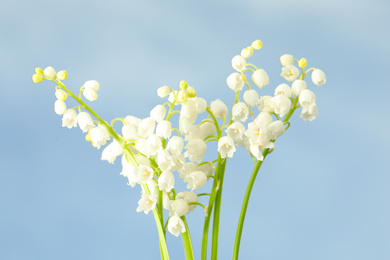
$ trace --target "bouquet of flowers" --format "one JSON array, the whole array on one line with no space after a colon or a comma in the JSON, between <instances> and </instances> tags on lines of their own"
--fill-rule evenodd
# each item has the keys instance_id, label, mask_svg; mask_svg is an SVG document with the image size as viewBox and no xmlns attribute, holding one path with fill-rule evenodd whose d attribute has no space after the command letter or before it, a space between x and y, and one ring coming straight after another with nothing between
<instances>
[{"instance_id":1,"label":"bouquet of flowers","mask_svg":"<svg viewBox=\"0 0 390 260\"><path fill-rule=\"evenodd\" d=\"M84 100L91 102L97 100L100 84L94 80L86 81L76 94L67 88L63 82L67 77L67 72L63 70L57 72L51 66L44 69L36 68L32 79L35 84L46 80L54 82L56 100L54 106L55 113L62 116L62 126L70 129L78 126L86 135L85 139L98 149L105 145L100 159L113 163L119 156L122 164L121 175L127 178L128 184L132 187L140 184L142 191L136 211L147 214L152 210L158 231L161 259L169 260L169 253L166 241L167 231L177 237L181 235L183 242L186 259L194 259L194 253L186 217L192 211L202 209L204 213L204 222L201 251L201 259L207 259L208 253L207 247L210 222L212 223L211 259L217 259L219 224L224 175L227 159L233 157L238 147L243 146L255 164L244 198L238 223L232 259L238 259L241 236L246 212L253 185L260 168L267 156L275 150L275 142L290 126L290 119L294 112L300 108L300 117L306 121L313 121L318 115L315 95L308 87L304 77L310 72L313 85L321 86L327 81L323 70L312 68L306 69L308 63L305 58L296 59L291 55L285 54L280 57L282 67L280 76L288 82L276 86L273 96L265 95L260 96L258 90L254 88L262 89L269 84L269 78L265 70L247 62L254 52L262 48L262 41L256 40L249 46L243 49L239 55L233 57L231 62L234 72L228 76L226 82L229 89L235 92L234 104L230 110L220 99L209 102L198 96L195 88L188 85L187 81L181 81L177 89L164 86L157 89L157 95L164 100L150 111L150 116L144 119L129 115L124 118L116 118L109 123L101 118ZM206 160L204 156L210 142L218 143L214 159ZM175 182L180 179L187 184L187 190L179 192L175 191ZM213 183L210 191L201 193L196 192L209 181ZM69 96L77 102L77 106L69 109L66 102ZM121 123L121 132L114 130L114 122Z\"/></svg>"}]
</instances>

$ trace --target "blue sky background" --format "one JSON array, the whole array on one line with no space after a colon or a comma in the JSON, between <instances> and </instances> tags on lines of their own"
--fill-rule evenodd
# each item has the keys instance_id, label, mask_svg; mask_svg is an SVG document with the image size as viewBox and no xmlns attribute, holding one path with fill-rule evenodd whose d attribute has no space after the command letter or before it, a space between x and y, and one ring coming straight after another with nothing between
<instances>
[{"instance_id":1,"label":"blue sky background","mask_svg":"<svg viewBox=\"0 0 390 260\"><path fill-rule=\"evenodd\" d=\"M298 115L293 115L291 128L278 140L275 152L267 158L255 183L245 224L240 259L293 260L390 259L390 157L389 46L390 2L377 0L279 1L43 1L0 1L0 110L2 143L0 147L0 259L159 259L159 253L156 229L152 214L135 213L141 190L126 186L126 179L119 175L121 168L118 160L113 166L100 160L101 151L90 146L79 129L61 128L61 117L54 113L54 85L46 83L35 85L30 81L35 67L53 66L57 70L66 69L70 76L65 82L70 89L77 91L86 80L95 79L100 82L99 99L91 105L107 121L128 115L146 117L154 106L162 102L155 94L158 87L166 85L176 88L180 80L186 79L208 103L218 97L230 105L235 95L226 85L226 78L232 71L230 59L257 38L265 44L249 61L265 69L270 77L270 85L261 93L269 93L281 82L279 56L285 53L307 58L310 66L321 68L327 74L327 84L322 87L308 86L316 93L320 116L311 123L300 120ZM239 211L252 166L248 157L241 148L228 164L223 195L219 259L230 259ZM203 225L203 211L199 208L187 217L198 259ZM171 259L184 259L181 239L168 235Z\"/></svg>"}]
</instances>

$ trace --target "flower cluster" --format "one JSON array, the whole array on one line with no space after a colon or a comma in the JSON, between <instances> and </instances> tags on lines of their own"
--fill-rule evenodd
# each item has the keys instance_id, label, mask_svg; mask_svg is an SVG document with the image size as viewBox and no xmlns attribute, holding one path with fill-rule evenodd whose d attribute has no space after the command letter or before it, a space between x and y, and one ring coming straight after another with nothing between
<instances>
[{"instance_id":1,"label":"flower cluster","mask_svg":"<svg viewBox=\"0 0 390 260\"><path fill-rule=\"evenodd\" d=\"M54 106L55 113L62 116L62 126L70 128L79 126L93 146L98 149L105 145L100 158L112 164L120 155L122 167L121 175L126 177L131 188L137 185L142 186L142 193L136 211L147 213L154 210L163 218L163 208L169 212L166 228L171 233L176 236L187 231L183 216L194 210L199 205L204 207L207 216L211 201L205 206L199 202L199 194L194 193L207 183L210 178L219 181L215 169L220 167L227 158L232 158L238 147L243 146L256 162L264 160L265 156L275 148L275 142L290 125L289 120L295 110L301 107L300 117L304 120L312 121L318 116L315 93L308 89L305 76L310 70L312 82L319 87L326 82L324 71L313 68L306 70L307 61L304 57L298 60L286 53L279 58L282 66L280 76L288 82L275 86L274 96L262 95L254 86L261 90L271 83L265 70L247 62L254 52L262 48L262 41L256 40L250 46L243 49L240 55L234 56L231 62L234 72L228 76L226 82L228 87L235 92L234 104L230 110L220 98L209 103L197 95L196 90L184 81L180 82L178 89L173 89L167 86L160 87L156 92L159 97L167 100L156 106L150 111L149 117L139 118L131 115L115 119L109 124L103 120L83 101L82 94L87 101L97 100L100 84L94 80L85 81L77 96L67 89L62 82L68 77L65 71L56 72L51 66L44 70L37 68L32 78L36 84L49 79L57 84L55 91L56 100ZM209 143L213 141L217 142L218 159L211 161L203 159ZM178 178L185 182L188 190L176 193L175 184ZM80 105L68 110L65 102L69 96L73 97ZM113 129L113 123L118 121L122 123L121 135ZM178 127L172 125L172 117L177 115ZM211 190L208 194L211 198L216 190Z\"/></svg>"}]
</instances>

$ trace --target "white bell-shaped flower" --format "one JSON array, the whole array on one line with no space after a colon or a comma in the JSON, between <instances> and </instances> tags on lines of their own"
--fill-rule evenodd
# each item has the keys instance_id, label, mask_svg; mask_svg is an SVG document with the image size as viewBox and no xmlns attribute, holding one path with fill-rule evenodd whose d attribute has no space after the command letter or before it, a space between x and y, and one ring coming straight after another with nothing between
<instances>
[{"instance_id":1,"label":"white bell-shaped flower","mask_svg":"<svg viewBox=\"0 0 390 260\"><path fill-rule=\"evenodd\" d=\"M216 134L217 130L215 124L210 122L205 122L201 124L200 125L200 138L203 139L209 136L214 135Z\"/></svg>"},{"instance_id":2,"label":"white bell-shaped flower","mask_svg":"<svg viewBox=\"0 0 390 260\"><path fill-rule=\"evenodd\" d=\"M199 97L196 97L189 99L188 103L189 102L193 101L195 104L195 109L197 114L200 114L206 111L207 105L207 103L205 99Z\"/></svg>"},{"instance_id":3,"label":"white bell-shaped flower","mask_svg":"<svg viewBox=\"0 0 390 260\"><path fill-rule=\"evenodd\" d=\"M77 116L77 118L78 124L80 128L83 132L87 132L94 127L95 127L93 120L88 112L80 112Z\"/></svg>"},{"instance_id":4,"label":"white bell-shaped flower","mask_svg":"<svg viewBox=\"0 0 390 260\"><path fill-rule=\"evenodd\" d=\"M199 189L200 188L207 182L207 178L206 174L202 171L195 171L186 175L185 179L184 177L184 182L187 183L187 188L193 190Z\"/></svg>"},{"instance_id":5,"label":"white bell-shaped flower","mask_svg":"<svg viewBox=\"0 0 390 260\"><path fill-rule=\"evenodd\" d=\"M316 97L314 93L310 90L308 89L306 89L302 91L299 97L299 103L303 106L310 106L315 103L316 99Z\"/></svg>"},{"instance_id":6,"label":"white bell-shaped flower","mask_svg":"<svg viewBox=\"0 0 390 260\"><path fill-rule=\"evenodd\" d=\"M192 172L198 170L198 165L192 162L187 162L186 164L185 162L180 170L178 170L179 174L179 178L183 179Z\"/></svg>"},{"instance_id":7,"label":"white bell-shaped flower","mask_svg":"<svg viewBox=\"0 0 390 260\"><path fill-rule=\"evenodd\" d=\"M165 120L158 122L156 129L156 135L158 136L166 139L170 137L172 132L172 128L171 123L172 122Z\"/></svg>"},{"instance_id":8,"label":"white bell-shaped flower","mask_svg":"<svg viewBox=\"0 0 390 260\"><path fill-rule=\"evenodd\" d=\"M265 112L272 113L273 111L271 100L273 98L270 96L266 95L261 97L260 98L258 102L259 105L258 108L261 112Z\"/></svg>"},{"instance_id":9,"label":"white bell-shaped flower","mask_svg":"<svg viewBox=\"0 0 390 260\"><path fill-rule=\"evenodd\" d=\"M255 118L254 123L255 123L259 126L263 128L266 128L273 120L272 116L267 112L260 112L258 116Z\"/></svg>"},{"instance_id":10,"label":"white bell-shaped flower","mask_svg":"<svg viewBox=\"0 0 390 260\"><path fill-rule=\"evenodd\" d=\"M128 139L135 140L139 138L138 132L138 128L136 126L127 124L122 127L122 134L124 138Z\"/></svg>"},{"instance_id":11,"label":"white bell-shaped flower","mask_svg":"<svg viewBox=\"0 0 390 260\"><path fill-rule=\"evenodd\" d=\"M64 100L66 100L68 95L65 91L61 89L57 89L55 92L55 95L58 100L66 101Z\"/></svg>"},{"instance_id":12,"label":"white bell-shaped flower","mask_svg":"<svg viewBox=\"0 0 390 260\"><path fill-rule=\"evenodd\" d=\"M292 55L288 54L285 54L280 57L280 62L282 66L285 66L292 65L293 61L294 60Z\"/></svg>"},{"instance_id":13,"label":"white bell-shaped flower","mask_svg":"<svg viewBox=\"0 0 390 260\"><path fill-rule=\"evenodd\" d=\"M300 116L304 121L313 121L318 115L318 109L315 103L311 104L313 105L306 106L302 106L302 108Z\"/></svg>"},{"instance_id":14,"label":"white bell-shaped flower","mask_svg":"<svg viewBox=\"0 0 390 260\"><path fill-rule=\"evenodd\" d=\"M291 87L292 93L294 97L298 97L302 91L306 89L307 87L306 81L298 79L293 82Z\"/></svg>"},{"instance_id":15,"label":"white bell-shaped flower","mask_svg":"<svg viewBox=\"0 0 390 260\"><path fill-rule=\"evenodd\" d=\"M183 199L176 199L172 201L170 201L169 206L170 211L169 214L171 216L176 216L180 217L186 214L188 211L189 206L187 201Z\"/></svg>"},{"instance_id":16,"label":"white bell-shaped flower","mask_svg":"<svg viewBox=\"0 0 390 260\"><path fill-rule=\"evenodd\" d=\"M181 234L179 233L185 233L186 231L185 225L183 221L180 217L176 216L171 216L168 221L168 225L167 227L169 232L173 235L177 237Z\"/></svg>"},{"instance_id":17,"label":"white bell-shaped flower","mask_svg":"<svg viewBox=\"0 0 390 260\"><path fill-rule=\"evenodd\" d=\"M251 79L254 84L259 88L261 89L265 87L265 86L269 84L269 78L266 72L262 69L258 69L252 74Z\"/></svg>"},{"instance_id":18,"label":"white bell-shaped flower","mask_svg":"<svg viewBox=\"0 0 390 260\"><path fill-rule=\"evenodd\" d=\"M321 86L326 83L326 78L325 74L322 70L318 69L316 69L312 72L311 77L312 81L315 85L320 86Z\"/></svg>"},{"instance_id":19,"label":"white bell-shaped flower","mask_svg":"<svg viewBox=\"0 0 390 260\"><path fill-rule=\"evenodd\" d=\"M234 145L234 142L232 138L228 136L224 136L220 138L218 142L218 149L217 149L222 158L230 157L231 158L233 157L233 153L237 150L236 149Z\"/></svg>"},{"instance_id":20,"label":"white bell-shaped flower","mask_svg":"<svg viewBox=\"0 0 390 260\"><path fill-rule=\"evenodd\" d=\"M184 141L182 137L177 136L173 136L168 142L166 149L172 153L172 154L176 154L181 153L184 147Z\"/></svg>"},{"instance_id":21,"label":"white bell-shaped flower","mask_svg":"<svg viewBox=\"0 0 390 260\"><path fill-rule=\"evenodd\" d=\"M158 105L152 109L150 113L150 117L157 122L164 120L166 113L167 112L165 107L162 105Z\"/></svg>"},{"instance_id":22,"label":"white bell-shaped flower","mask_svg":"<svg viewBox=\"0 0 390 260\"><path fill-rule=\"evenodd\" d=\"M134 187L137 182L137 171L132 162L131 162L127 159L126 154L123 154L121 159L122 167L122 171L120 174L123 176L128 178L128 185L131 185L129 186Z\"/></svg>"},{"instance_id":23,"label":"white bell-shaped flower","mask_svg":"<svg viewBox=\"0 0 390 260\"><path fill-rule=\"evenodd\" d=\"M98 125L98 127L95 127L90 130L90 135L91 141L93 146L98 149L109 141L110 137L107 131L104 127L105 126Z\"/></svg>"},{"instance_id":24,"label":"white bell-shaped flower","mask_svg":"<svg viewBox=\"0 0 390 260\"><path fill-rule=\"evenodd\" d=\"M292 92L290 88L287 84L283 83L279 85L275 88L274 94L275 96L278 95L286 95L287 97L291 97Z\"/></svg>"},{"instance_id":25,"label":"white bell-shaped flower","mask_svg":"<svg viewBox=\"0 0 390 260\"><path fill-rule=\"evenodd\" d=\"M63 100L56 100L54 105L54 109L56 114L60 115L64 114L67 109L66 104Z\"/></svg>"},{"instance_id":26,"label":"white bell-shaped flower","mask_svg":"<svg viewBox=\"0 0 390 260\"><path fill-rule=\"evenodd\" d=\"M242 139L245 134L245 126L240 122L234 122L227 128L226 132L227 136L231 137L232 138L234 142L238 142L242 140Z\"/></svg>"},{"instance_id":27,"label":"white bell-shaped flower","mask_svg":"<svg viewBox=\"0 0 390 260\"><path fill-rule=\"evenodd\" d=\"M248 106L253 107L257 104L259 100L259 96L256 90L252 89L244 92L243 97L244 101Z\"/></svg>"},{"instance_id":28,"label":"white bell-shaped flower","mask_svg":"<svg viewBox=\"0 0 390 260\"><path fill-rule=\"evenodd\" d=\"M190 139L185 147L187 150L184 154L184 156L189 158L189 160L195 162L200 163L206 151L207 147L206 143L201 139L192 139L191 141Z\"/></svg>"},{"instance_id":29,"label":"white bell-shaped flower","mask_svg":"<svg viewBox=\"0 0 390 260\"><path fill-rule=\"evenodd\" d=\"M233 121L240 121L245 122L247 119L249 114L249 110L246 104L242 102L241 102L234 104L232 110L232 117Z\"/></svg>"},{"instance_id":30,"label":"white bell-shaped flower","mask_svg":"<svg viewBox=\"0 0 390 260\"><path fill-rule=\"evenodd\" d=\"M72 109L69 109L64 112L62 120L62 127L68 127L69 129L77 126L77 115L76 111Z\"/></svg>"},{"instance_id":31,"label":"white bell-shaped flower","mask_svg":"<svg viewBox=\"0 0 390 260\"><path fill-rule=\"evenodd\" d=\"M273 109L275 113L279 114L280 117L282 117L286 114L287 114L290 109L291 105L291 101L287 96L283 95L278 95L276 96L275 96L270 100L271 104L271 106Z\"/></svg>"},{"instance_id":32,"label":"white bell-shaped flower","mask_svg":"<svg viewBox=\"0 0 390 260\"><path fill-rule=\"evenodd\" d=\"M159 150L157 151L156 160L159 167L162 171L171 170L174 165L173 159L168 150Z\"/></svg>"},{"instance_id":33,"label":"white bell-shaped flower","mask_svg":"<svg viewBox=\"0 0 390 260\"><path fill-rule=\"evenodd\" d=\"M134 126L138 128L139 125L142 121L142 119L138 118L137 117L128 115L129 116L126 116L124 120L127 125L130 125Z\"/></svg>"},{"instance_id":34,"label":"white bell-shaped flower","mask_svg":"<svg viewBox=\"0 0 390 260\"><path fill-rule=\"evenodd\" d=\"M102 153L101 160L105 160L112 164L113 164L117 156L118 156L124 153L123 147L115 140L111 143L106 147L105 148Z\"/></svg>"},{"instance_id":35,"label":"white bell-shaped flower","mask_svg":"<svg viewBox=\"0 0 390 260\"><path fill-rule=\"evenodd\" d=\"M147 214L156 207L157 200L157 196L155 195L150 195L142 194L142 196L138 203L139 206L138 207L136 211L139 212L143 211L146 215Z\"/></svg>"},{"instance_id":36,"label":"white bell-shaped flower","mask_svg":"<svg viewBox=\"0 0 390 260\"><path fill-rule=\"evenodd\" d=\"M173 173L169 170L164 170L158 178L158 184L159 190L168 192L168 193L174 188L174 184L175 182ZM188 204L187 205L188 207Z\"/></svg>"},{"instance_id":37,"label":"white bell-shaped flower","mask_svg":"<svg viewBox=\"0 0 390 260\"><path fill-rule=\"evenodd\" d=\"M160 138L155 134L151 134L146 140L146 155L149 156L155 156L157 152L158 151L162 149L162 142Z\"/></svg>"},{"instance_id":38,"label":"white bell-shaped flower","mask_svg":"<svg viewBox=\"0 0 390 260\"><path fill-rule=\"evenodd\" d=\"M148 165L140 164L138 168L137 169L137 183L145 183L150 180L154 177L154 173L153 169L149 166Z\"/></svg>"},{"instance_id":39,"label":"white bell-shaped flower","mask_svg":"<svg viewBox=\"0 0 390 260\"><path fill-rule=\"evenodd\" d=\"M291 82L297 79L299 75L299 71L298 68L292 65L288 65L284 67L283 66L280 76L281 76L286 80Z\"/></svg>"},{"instance_id":40,"label":"white bell-shaped flower","mask_svg":"<svg viewBox=\"0 0 390 260\"><path fill-rule=\"evenodd\" d=\"M226 105L219 99L212 101L210 105L210 109L216 118L223 118L227 115L228 111L228 109Z\"/></svg>"},{"instance_id":41,"label":"white bell-shaped flower","mask_svg":"<svg viewBox=\"0 0 390 260\"><path fill-rule=\"evenodd\" d=\"M276 139L281 136L285 132L285 128L284 124L281 120L277 120L275 121L274 121L267 126L267 130L271 133L272 137L272 139Z\"/></svg>"},{"instance_id":42,"label":"white bell-shaped flower","mask_svg":"<svg viewBox=\"0 0 390 260\"><path fill-rule=\"evenodd\" d=\"M155 125L155 121L150 117L147 117L140 122L138 126L138 132L139 136L146 138L154 132Z\"/></svg>"},{"instance_id":43,"label":"white bell-shaped flower","mask_svg":"<svg viewBox=\"0 0 390 260\"><path fill-rule=\"evenodd\" d=\"M243 87L245 83L241 74L235 72L235 73L230 74L227 78L227 84L229 88L236 92L242 90Z\"/></svg>"},{"instance_id":44,"label":"white bell-shaped flower","mask_svg":"<svg viewBox=\"0 0 390 260\"><path fill-rule=\"evenodd\" d=\"M178 199L183 199L187 201L187 203L195 202L199 202L198 197L196 193L189 191L185 191L187 192L181 192L177 193L176 197L176 201ZM193 205L188 205L188 213L194 210L195 209L197 205L195 204Z\"/></svg>"},{"instance_id":45,"label":"white bell-shaped flower","mask_svg":"<svg viewBox=\"0 0 390 260\"><path fill-rule=\"evenodd\" d=\"M237 55L233 57L231 62L232 64L233 69L237 70L239 72L243 71L246 67L246 62L244 58L239 55Z\"/></svg>"}]
</instances>

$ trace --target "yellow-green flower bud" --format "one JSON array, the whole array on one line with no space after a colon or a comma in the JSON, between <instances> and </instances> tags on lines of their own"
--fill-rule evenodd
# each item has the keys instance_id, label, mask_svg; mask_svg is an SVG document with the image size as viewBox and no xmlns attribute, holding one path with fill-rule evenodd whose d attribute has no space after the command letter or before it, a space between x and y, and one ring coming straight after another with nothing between
<instances>
[{"instance_id":1,"label":"yellow-green flower bud","mask_svg":"<svg viewBox=\"0 0 390 260\"><path fill-rule=\"evenodd\" d=\"M35 83L39 83L43 81L43 74L34 74L32 77L32 81Z\"/></svg>"},{"instance_id":2,"label":"yellow-green flower bud","mask_svg":"<svg viewBox=\"0 0 390 260\"><path fill-rule=\"evenodd\" d=\"M180 81L180 89L186 89L188 86L187 82L185 80L181 80L183 81Z\"/></svg>"},{"instance_id":3,"label":"yellow-green flower bud","mask_svg":"<svg viewBox=\"0 0 390 260\"><path fill-rule=\"evenodd\" d=\"M178 98L177 96L179 102L185 102L188 98L188 94L186 90L183 89L179 91L178 96Z\"/></svg>"},{"instance_id":4,"label":"yellow-green flower bud","mask_svg":"<svg viewBox=\"0 0 390 260\"><path fill-rule=\"evenodd\" d=\"M67 77L67 72L64 70L60 71L57 73L57 78L59 78L61 80L65 80Z\"/></svg>"},{"instance_id":5,"label":"yellow-green flower bud","mask_svg":"<svg viewBox=\"0 0 390 260\"><path fill-rule=\"evenodd\" d=\"M301 68L303 68L307 66L307 60L305 58L301 58L298 62L298 66Z\"/></svg>"},{"instance_id":6,"label":"yellow-green flower bud","mask_svg":"<svg viewBox=\"0 0 390 260\"><path fill-rule=\"evenodd\" d=\"M35 69L35 73L39 75L43 75L44 73L42 69L38 67Z\"/></svg>"},{"instance_id":7,"label":"yellow-green flower bud","mask_svg":"<svg viewBox=\"0 0 390 260\"><path fill-rule=\"evenodd\" d=\"M260 40L256 40L254 41L253 41L251 45L254 49L258 50L262 48L263 45L261 41Z\"/></svg>"},{"instance_id":8,"label":"yellow-green flower bud","mask_svg":"<svg viewBox=\"0 0 390 260\"><path fill-rule=\"evenodd\" d=\"M250 46L245 48L241 51L241 56L245 59L250 58L248 57L252 56L253 52L253 48L254 47Z\"/></svg>"},{"instance_id":9,"label":"yellow-green flower bud","mask_svg":"<svg viewBox=\"0 0 390 260\"><path fill-rule=\"evenodd\" d=\"M187 93L189 98L197 97L196 96L197 94L194 88L190 86L187 88Z\"/></svg>"}]
</instances>

